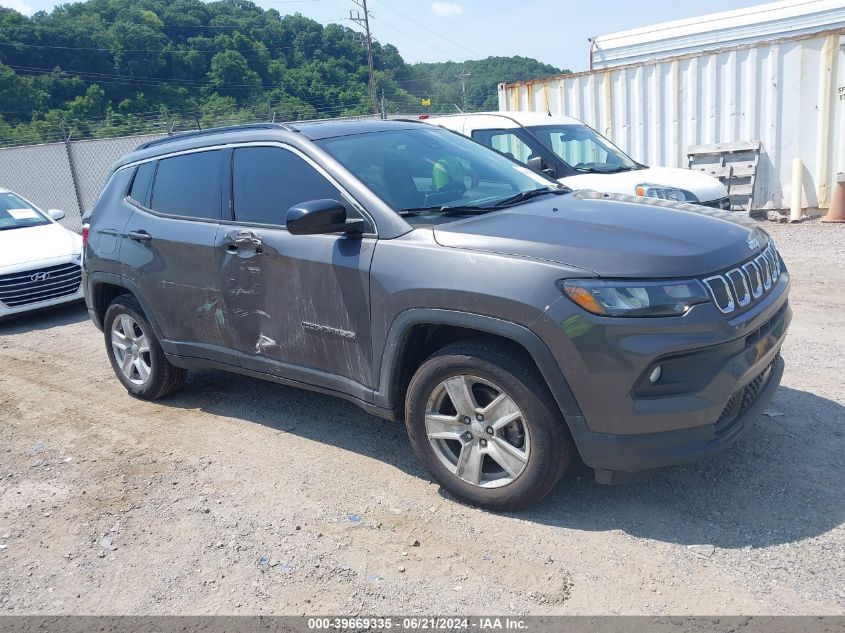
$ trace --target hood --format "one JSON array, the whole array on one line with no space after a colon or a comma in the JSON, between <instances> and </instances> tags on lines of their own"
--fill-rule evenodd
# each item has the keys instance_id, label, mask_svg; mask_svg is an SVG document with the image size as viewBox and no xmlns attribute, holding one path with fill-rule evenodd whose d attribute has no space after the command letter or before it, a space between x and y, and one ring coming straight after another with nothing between
<instances>
[{"instance_id":1,"label":"hood","mask_svg":"<svg viewBox=\"0 0 845 633\"><path fill-rule=\"evenodd\" d=\"M627 195L634 195L636 186L642 184L649 184L684 189L694 194L700 202L711 202L727 195L727 188L716 178L700 172L687 169L660 167L649 168L608 174L589 173L562 178L558 181L575 190L585 189Z\"/></svg>"},{"instance_id":2,"label":"hood","mask_svg":"<svg viewBox=\"0 0 845 633\"><path fill-rule=\"evenodd\" d=\"M743 217L734 218L730 213L704 207L629 196L616 196L594 192L577 192L560 196L548 196L522 206L433 227L435 239L442 246L484 251L547 260L591 271L602 277L629 278L668 278L695 277L722 270L735 263L747 260L767 244L766 234L750 219Z\"/></svg>"},{"instance_id":3,"label":"hood","mask_svg":"<svg viewBox=\"0 0 845 633\"><path fill-rule=\"evenodd\" d=\"M81 253L81 237L58 224L52 222L44 225L0 231L0 268L22 264L35 261L72 255Z\"/></svg>"}]
</instances>

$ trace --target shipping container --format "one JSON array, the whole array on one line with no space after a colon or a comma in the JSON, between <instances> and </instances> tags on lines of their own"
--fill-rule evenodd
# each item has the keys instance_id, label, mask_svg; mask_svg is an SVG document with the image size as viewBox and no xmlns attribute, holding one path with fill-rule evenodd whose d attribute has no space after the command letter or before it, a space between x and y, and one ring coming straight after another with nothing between
<instances>
[{"instance_id":1,"label":"shipping container","mask_svg":"<svg viewBox=\"0 0 845 633\"><path fill-rule=\"evenodd\" d=\"M720 47L735 46L827 31L845 27L845 0L788 0L667 22L590 38L590 69L594 70L640 62L650 61L714 49L714 42Z\"/></svg>"},{"instance_id":2,"label":"shipping container","mask_svg":"<svg viewBox=\"0 0 845 633\"><path fill-rule=\"evenodd\" d=\"M687 149L697 145L759 140L762 146L754 194L754 209L788 209L790 202L793 158L801 158L804 164L802 207L814 211L828 206L836 174L845 171L845 28L838 28L687 53L652 61L635 62L609 68L508 84L499 85L499 110L506 111L526 110L569 115L582 120L603 134L637 160L650 166L687 167Z\"/></svg>"}]
</instances>

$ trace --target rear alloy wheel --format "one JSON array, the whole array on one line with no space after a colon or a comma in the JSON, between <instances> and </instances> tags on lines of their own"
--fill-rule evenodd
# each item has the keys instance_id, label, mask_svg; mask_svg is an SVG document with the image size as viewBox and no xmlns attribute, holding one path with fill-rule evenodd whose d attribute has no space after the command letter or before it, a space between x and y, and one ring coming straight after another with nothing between
<instances>
[{"instance_id":1,"label":"rear alloy wheel","mask_svg":"<svg viewBox=\"0 0 845 633\"><path fill-rule=\"evenodd\" d=\"M149 379L152 372L149 342L146 335L140 325L128 314L122 314L113 321L111 331L111 344L114 355L121 372L127 380L136 385L143 386Z\"/></svg>"},{"instance_id":2,"label":"rear alloy wheel","mask_svg":"<svg viewBox=\"0 0 845 633\"><path fill-rule=\"evenodd\" d=\"M417 456L432 476L448 491L476 505L495 510L515 510L532 504L550 491L568 468L573 454L573 443L561 414L545 383L530 360L521 350L477 340L454 343L438 351L420 366L409 385L406 397L406 424L411 444Z\"/></svg>"},{"instance_id":3,"label":"rear alloy wheel","mask_svg":"<svg viewBox=\"0 0 845 633\"><path fill-rule=\"evenodd\" d=\"M153 330L137 300L129 294L119 295L106 310L103 329L108 356L116 376L132 396L147 400L153 400L172 393L184 383L187 371L169 363Z\"/></svg>"}]
</instances>

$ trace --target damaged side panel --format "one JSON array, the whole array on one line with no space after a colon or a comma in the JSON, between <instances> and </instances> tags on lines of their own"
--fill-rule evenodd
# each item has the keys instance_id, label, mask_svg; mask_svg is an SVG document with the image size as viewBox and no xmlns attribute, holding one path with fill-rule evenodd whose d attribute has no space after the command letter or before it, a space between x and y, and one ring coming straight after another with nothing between
<instances>
[{"instance_id":1,"label":"damaged side panel","mask_svg":"<svg viewBox=\"0 0 845 633\"><path fill-rule=\"evenodd\" d=\"M202 346L204 356L225 362L231 361L231 354L224 351L233 348L232 332L221 296L220 277L214 258L214 243L218 227L217 223L171 218L163 218L136 210L128 227L128 232L143 230L149 236L148 240L140 241L129 238L123 240L121 258L125 264L126 276L139 288L156 316L165 339L178 352L189 356L196 355L191 346ZM178 270L179 276L172 274Z\"/></svg>"},{"instance_id":2,"label":"damaged side panel","mask_svg":"<svg viewBox=\"0 0 845 633\"><path fill-rule=\"evenodd\" d=\"M360 238L335 235L292 235L282 228L244 227L223 225L218 236L218 249L224 300L243 368L290 377L297 367L340 376L365 386L373 386L370 337L369 270L376 242L375 238ZM237 236L251 234L253 239L235 243Z\"/></svg>"}]
</instances>

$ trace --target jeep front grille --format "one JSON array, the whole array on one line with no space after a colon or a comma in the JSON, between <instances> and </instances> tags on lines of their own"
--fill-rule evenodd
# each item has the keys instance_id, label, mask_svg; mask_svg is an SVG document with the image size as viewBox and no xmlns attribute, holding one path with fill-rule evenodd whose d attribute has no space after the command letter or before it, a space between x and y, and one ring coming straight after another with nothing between
<instances>
[{"instance_id":1,"label":"jeep front grille","mask_svg":"<svg viewBox=\"0 0 845 633\"><path fill-rule=\"evenodd\" d=\"M81 281L81 267L74 263L60 265L18 272L0 276L0 302L11 308L32 304L73 294L78 291Z\"/></svg>"},{"instance_id":2,"label":"jeep front grille","mask_svg":"<svg viewBox=\"0 0 845 633\"><path fill-rule=\"evenodd\" d=\"M768 294L781 275L781 262L774 241L770 239L765 249L757 256L725 272L705 278L703 282L707 287L716 305L723 314L730 314L742 311L751 307Z\"/></svg>"}]
</instances>

